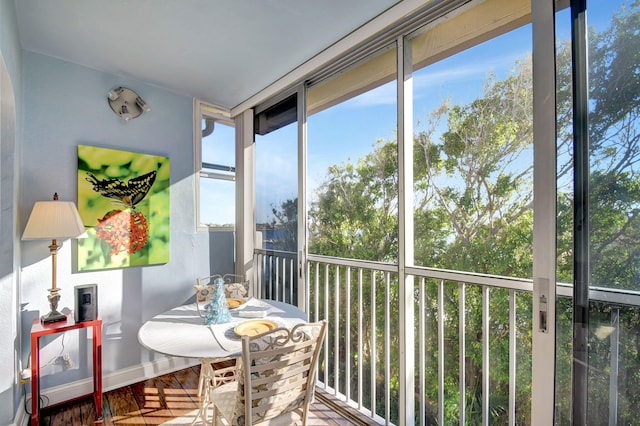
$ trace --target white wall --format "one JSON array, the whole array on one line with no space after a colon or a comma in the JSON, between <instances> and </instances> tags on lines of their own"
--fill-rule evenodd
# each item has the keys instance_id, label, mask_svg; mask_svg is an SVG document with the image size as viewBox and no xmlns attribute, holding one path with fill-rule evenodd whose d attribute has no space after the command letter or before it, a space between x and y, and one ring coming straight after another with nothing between
<instances>
[{"instance_id":1,"label":"white wall","mask_svg":"<svg viewBox=\"0 0 640 426\"><path fill-rule=\"evenodd\" d=\"M61 200L77 201L77 145L82 144L166 156L171 160L171 258L168 264L106 271L73 273L73 241L64 245L58 257L58 286L62 288L60 308L73 308L75 284L98 283L99 313L104 322L103 339L103 375L108 376L161 357L142 348L137 341L137 332L142 323L154 315L187 300L192 296L195 278L209 274L209 242L207 233L196 233L194 220L192 99L169 92L136 80L102 73L35 53L23 52L23 105L24 129L21 166L22 191L19 203L19 216L22 230L35 201L51 199L54 192L59 192ZM47 290L51 284L51 262L46 242L22 242L22 272L21 283L23 359L27 359L30 350L27 338L32 320L48 311ZM114 114L107 103L106 91L118 86L125 86L135 90L154 109L127 123ZM41 362L46 363L63 351L70 354L75 364L79 364L78 344L83 351L82 340L71 334L63 341L59 336L48 343ZM80 376L91 377L86 367L45 377L41 381L43 387L66 383Z\"/></svg>"}]
</instances>

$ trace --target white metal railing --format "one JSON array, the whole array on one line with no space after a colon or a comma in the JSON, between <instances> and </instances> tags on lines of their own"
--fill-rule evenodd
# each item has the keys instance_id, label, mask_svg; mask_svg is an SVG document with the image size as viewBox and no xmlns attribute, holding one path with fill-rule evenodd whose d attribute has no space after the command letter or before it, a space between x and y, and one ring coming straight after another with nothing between
<instances>
[{"instance_id":1,"label":"white metal railing","mask_svg":"<svg viewBox=\"0 0 640 426\"><path fill-rule=\"evenodd\" d=\"M416 424L490 423L492 411L500 410L500 424L516 425L528 418L530 408L523 405L523 396L518 402L518 391L526 392L531 383L523 383L523 374L517 381L518 362L530 362L531 337L524 331L531 328L532 280L417 267L408 267L405 273L414 279L414 293L416 357L415 370ZM329 326L319 367L318 380L327 391L382 424L392 424L400 415L393 403L399 401L397 331L400 307L397 300L398 266L393 264L309 255L307 267L307 303L310 320L328 319ZM296 272L297 258L295 253L258 250L255 255L258 296L296 302L297 282ZM499 332L506 342L508 380L504 403L498 407L491 406L496 391L492 382L493 365L505 350L493 351L489 338ZM595 288L590 291L591 300L624 305L640 305L640 293ZM458 386L455 413L446 404L447 398L451 404L451 379L456 374ZM480 379L479 400L473 400L467 393L473 379ZM571 297L570 285L558 284L558 297ZM504 302L499 306L508 306L508 312L492 311L492 301L501 298ZM470 366L469 358L479 345L480 363ZM427 382L435 382L436 394L428 394ZM431 340L437 345L436 358L428 345ZM451 365L451 353L457 351L457 365ZM457 341L452 341L452 328L457 329ZM425 368L430 363L437 363L436 368ZM612 412L616 404L615 396L611 401ZM479 336L475 340L469 337L475 332ZM480 330L469 329L479 323Z\"/></svg>"},{"instance_id":2,"label":"white metal railing","mask_svg":"<svg viewBox=\"0 0 640 426\"><path fill-rule=\"evenodd\" d=\"M255 272L254 281L254 295L262 298L281 301L297 305L297 258L296 253L273 250L255 250L254 255Z\"/></svg>"},{"instance_id":3,"label":"white metal railing","mask_svg":"<svg viewBox=\"0 0 640 426\"><path fill-rule=\"evenodd\" d=\"M398 311L401 307L390 298L397 295L397 265L310 255L308 271L311 298L309 305L313 320L327 318L330 322L330 329L320 375L326 389L337 397L381 423L390 424L398 418L397 407L392 407L392 401L397 401L397 360L393 357L399 352L392 324L398 324ZM491 355L488 336L491 316L489 311L491 292L495 289L508 293L509 301L508 323L503 326L509 330L509 365L508 414L511 424L515 424L516 388L516 296L520 293L532 293L532 281L528 280L419 268L408 268L407 273L414 277L414 307L417 311L416 342L420 342L416 349L416 413L420 424L428 424L432 421L447 425L453 420L445 414L445 390L446 368L457 370L459 386L457 406L460 425L478 420L466 418L467 396L467 326L466 314L473 308L466 301L468 289L476 287L481 298L482 313L481 388L482 424L488 424L490 411L489 398ZM456 314L447 310L445 299L453 289L458 292L458 363L450 367L445 361L447 334L445 327ZM426 338L429 333L437 334L437 395L426 395L427 372L425 367L427 355ZM426 315L435 297L436 330L428 329ZM437 400L436 413L429 412L426 400ZM340 382L348 379L356 383L350 386ZM436 287L436 293L427 291L427 286ZM351 320L357 321L357 327L351 327ZM358 343L352 347L351 342L354 338ZM358 294L353 298L350 291L354 291ZM382 307L378 309L369 308L376 305Z\"/></svg>"},{"instance_id":4,"label":"white metal railing","mask_svg":"<svg viewBox=\"0 0 640 426\"><path fill-rule=\"evenodd\" d=\"M397 296L398 270L396 265L377 262L309 255L307 273L309 288L307 292L310 320L329 319L329 327L319 368L319 380L325 389L349 405L356 408L381 424L391 424L399 417L391 401L398 401L397 388L398 363L397 356L397 330L399 306L396 300L391 300L392 295ZM509 345L509 424L515 424L516 320L516 294L532 292L532 280L525 280L422 268L408 268L407 273L415 277L415 307L418 311L416 329L417 350L416 377L416 414L419 418L419 424L428 424L431 418L439 424L450 424L451 418L445 418L445 368L456 368L460 379L458 402L461 425L466 423L466 334L468 305L465 300L468 288L474 286L481 289L482 305L482 336L486 336L489 325L489 301L492 288L509 292ZM297 260L295 253L256 250L255 259L257 296L295 302L295 286L297 282L295 271ZM438 386L436 415L430 414L426 402L431 397L425 394L427 375L425 367L427 352L424 342L429 331L426 317L427 305L432 304L427 289L429 285L437 287L437 380ZM457 366L445 365L446 340L445 323L451 314L445 307L445 296L454 287L458 292L458 338L459 353ZM489 370L490 350L487 338L482 339L482 421L488 425L489 411Z\"/></svg>"}]
</instances>

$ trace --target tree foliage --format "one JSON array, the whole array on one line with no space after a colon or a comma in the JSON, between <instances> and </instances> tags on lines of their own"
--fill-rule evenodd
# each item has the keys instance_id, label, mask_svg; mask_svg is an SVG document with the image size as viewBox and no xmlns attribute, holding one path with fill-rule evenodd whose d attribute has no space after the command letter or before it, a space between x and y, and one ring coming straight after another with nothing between
<instances>
[{"instance_id":1,"label":"tree foliage","mask_svg":"<svg viewBox=\"0 0 640 426\"><path fill-rule=\"evenodd\" d=\"M446 249L434 254L428 248L432 241L422 242L425 234L416 232L416 264L451 269L520 277L531 277L532 181L532 89L530 60L516 63L513 73L504 80L497 80L494 74L488 75L482 96L465 105L451 105L446 101L430 115L425 131L418 132L414 139L414 184L416 196L416 225L423 217L436 216L443 219L438 228L441 240L437 247ZM445 131L439 131L445 122Z\"/></svg>"},{"instance_id":2,"label":"tree foliage","mask_svg":"<svg viewBox=\"0 0 640 426\"><path fill-rule=\"evenodd\" d=\"M341 257L393 262L397 262L397 209L398 189L397 174L397 145L395 141L385 141L379 140L376 145L376 149L358 162L357 166L346 164L330 167L326 178L317 191L319 195L318 201L313 204L310 210L310 234L313 247L312 252Z\"/></svg>"}]
</instances>

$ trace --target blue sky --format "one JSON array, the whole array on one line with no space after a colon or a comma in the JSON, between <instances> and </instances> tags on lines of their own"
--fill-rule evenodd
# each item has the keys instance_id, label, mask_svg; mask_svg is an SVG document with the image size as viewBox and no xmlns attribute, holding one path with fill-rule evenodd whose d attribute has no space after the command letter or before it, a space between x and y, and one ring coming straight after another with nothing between
<instances>
[{"instance_id":1,"label":"blue sky","mask_svg":"<svg viewBox=\"0 0 640 426\"><path fill-rule=\"evenodd\" d=\"M201 223L232 224L235 222L235 185L231 182L219 180L201 179L200 190L203 208L201 210ZM202 148L202 158L204 162L208 162L216 164L234 166L235 164L235 130L233 127L216 123L213 133L203 139Z\"/></svg>"}]
</instances>

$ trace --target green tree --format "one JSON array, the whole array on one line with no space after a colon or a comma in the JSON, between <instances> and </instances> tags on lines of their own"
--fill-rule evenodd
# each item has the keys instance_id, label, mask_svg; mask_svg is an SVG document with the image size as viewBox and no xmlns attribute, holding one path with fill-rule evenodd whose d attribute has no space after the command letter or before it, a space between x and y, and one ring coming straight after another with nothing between
<instances>
[{"instance_id":1,"label":"green tree","mask_svg":"<svg viewBox=\"0 0 640 426\"><path fill-rule=\"evenodd\" d=\"M608 29L600 33L592 32L590 36L590 97L593 103L590 112L591 198L590 213L592 224L591 249L593 284L601 286L639 290L640 266L640 174L637 167L640 162L640 71L640 38L637 33L640 26L640 2L634 1L629 9L624 8L614 16Z\"/></svg>"},{"instance_id":2,"label":"green tree","mask_svg":"<svg viewBox=\"0 0 640 426\"><path fill-rule=\"evenodd\" d=\"M436 212L445 219L437 229L447 240L445 256L429 257L429 250L425 253L416 250L416 263L420 265L520 277L531 277L532 183L532 86L530 61L517 62L511 75L500 82L491 73L487 78L483 94L469 104L452 106L447 101L432 113L425 129L415 136L414 168L416 195L416 223L426 215ZM439 133L440 123L446 120L445 130ZM422 243L423 234L416 234L416 241Z\"/></svg>"},{"instance_id":3,"label":"green tree","mask_svg":"<svg viewBox=\"0 0 640 426\"><path fill-rule=\"evenodd\" d=\"M357 166L350 164L330 167L326 178L317 191L317 200L312 204L309 212L310 228L311 252L341 257L391 262L397 262L398 243L397 238L397 207L398 193L397 170L397 142L379 140L375 146L374 151L359 161Z\"/></svg>"}]
</instances>

